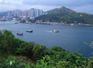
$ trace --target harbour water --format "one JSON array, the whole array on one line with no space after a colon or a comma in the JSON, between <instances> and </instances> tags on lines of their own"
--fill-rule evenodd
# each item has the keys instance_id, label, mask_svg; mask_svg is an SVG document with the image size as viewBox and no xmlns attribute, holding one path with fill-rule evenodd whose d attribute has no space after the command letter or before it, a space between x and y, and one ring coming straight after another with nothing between
<instances>
[{"instance_id":1,"label":"harbour water","mask_svg":"<svg viewBox=\"0 0 93 68\"><path fill-rule=\"evenodd\" d=\"M30 42L34 42L41 45L45 45L46 47L51 48L54 46L59 46L71 52L75 52L75 51L80 53L83 54L84 57L88 57L92 56L93 49L89 46L83 43L85 42L89 43L93 41L93 27L91 26L70 26L54 25L50 25L34 24L13 24L16 23L12 21L8 21L6 22L0 22L0 29L1 31L6 29L10 31L14 34L16 38L19 38L25 41ZM15 33L19 33L17 32L23 33L23 36L19 36ZM56 33L50 32L53 30L57 30L60 32ZM26 32L28 30L31 29L34 31L32 33Z\"/></svg>"}]
</instances>

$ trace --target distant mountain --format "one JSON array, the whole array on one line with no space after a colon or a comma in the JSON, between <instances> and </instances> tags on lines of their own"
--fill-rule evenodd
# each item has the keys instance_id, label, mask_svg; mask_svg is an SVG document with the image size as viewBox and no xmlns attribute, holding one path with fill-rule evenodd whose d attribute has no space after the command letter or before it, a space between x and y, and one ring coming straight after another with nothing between
<instances>
[{"instance_id":1,"label":"distant mountain","mask_svg":"<svg viewBox=\"0 0 93 68\"><path fill-rule=\"evenodd\" d=\"M51 13L53 11L57 10L59 8L57 8L47 11L47 13Z\"/></svg>"},{"instance_id":2,"label":"distant mountain","mask_svg":"<svg viewBox=\"0 0 93 68\"><path fill-rule=\"evenodd\" d=\"M72 10L63 6L64 7L54 9L46 12L49 13L47 15L43 15L38 17L36 17L34 21L41 20L44 22L45 21L56 22L60 22L58 23L63 22L64 22L68 24L72 23L76 23L76 24L80 23L87 24L93 24L93 15L88 14L84 13L80 13Z\"/></svg>"},{"instance_id":3,"label":"distant mountain","mask_svg":"<svg viewBox=\"0 0 93 68\"><path fill-rule=\"evenodd\" d=\"M47 12L51 14L58 14L71 13L76 11L74 11L69 9L63 6L60 8L56 8L52 10L48 11Z\"/></svg>"}]
</instances>

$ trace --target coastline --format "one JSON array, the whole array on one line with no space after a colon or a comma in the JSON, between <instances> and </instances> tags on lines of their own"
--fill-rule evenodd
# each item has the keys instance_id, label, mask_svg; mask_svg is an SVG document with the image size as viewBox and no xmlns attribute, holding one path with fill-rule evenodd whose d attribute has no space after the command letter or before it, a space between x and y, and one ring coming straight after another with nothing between
<instances>
[{"instance_id":1,"label":"coastline","mask_svg":"<svg viewBox=\"0 0 93 68\"><path fill-rule=\"evenodd\" d=\"M32 24L37 24L50 25L59 25L72 26L93 26L93 24L69 24L57 23L29 23Z\"/></svg>"},{"instance_id":2,"label":"coastline","mask_svg":"<svg viewBox=\"0 0 93 68\"><path fill-rule=\"evenodd\" d=\"M25 22L25 23L21 23L21 24L65 25L65 26L93 26L93 24L82 24L83 23L73 24L72 22L71 24L58 23L58 22L35 22L35 23L31 23L31 22ZM6 22L6 21L0 21L0 22ZM20 23L19 21L15 21L15 22L19 22L18 24ZM9 21L9 22L11 22ZM13 21L14 22L14 21Z\"/></svg>"}]
</instances>

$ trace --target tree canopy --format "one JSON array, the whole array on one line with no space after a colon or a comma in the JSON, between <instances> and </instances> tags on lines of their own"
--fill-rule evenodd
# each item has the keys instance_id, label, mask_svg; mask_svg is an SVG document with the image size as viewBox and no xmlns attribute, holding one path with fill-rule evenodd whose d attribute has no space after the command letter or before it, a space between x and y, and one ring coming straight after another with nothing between
<instances>
[{"instance_id":1,"label":"tree canopy","mask_svg":"<svg viewBox=\"0 0 93 68\"><path fill-rule=\"evenodd\" d=\"M3 68L93 68L93 57L87 58L85 58L80 54L76 52L71 53L68 51L60 47L56 46L50 49L43 45L41 45L31 42L26 42L17 38L15 38L13 34L9 31L5 30L1 32L0 30L0 67ZM30 59L30 61L33 61L33 64L32 62L28 62L25 60L21 58L22 59L17 59L17 56L24 56Z\"/></svg>"}]
</instances>

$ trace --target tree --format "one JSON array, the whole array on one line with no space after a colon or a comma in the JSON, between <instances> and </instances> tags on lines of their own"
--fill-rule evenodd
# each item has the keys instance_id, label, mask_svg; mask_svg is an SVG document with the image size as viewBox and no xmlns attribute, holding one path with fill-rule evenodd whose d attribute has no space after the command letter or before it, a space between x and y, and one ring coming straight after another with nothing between
<instances>
[{"instance_id":1,"label":"tree","mask_svg":"<svg viewBox=\"0 0 93 68\"><path fill-rule=\"evenodd\" d=\"M1 43L1 50L3 50L3 52L12 52L12 51L14 47L13 44L14 46L14 35L9 31L5 30L4 29L2 38Z\"/></svg>"},{"instance_id":2,"label":"tree","mask_svg":"<svg viewBox=\"0 0 93 68\"><path fill-rule=\"evenodd\" d=\"M26 21L25 20L21 20L20 23L25 23Z\"/></svg>"}]
</instances>

